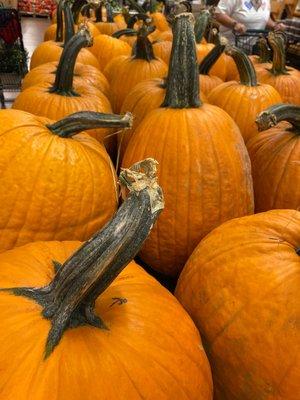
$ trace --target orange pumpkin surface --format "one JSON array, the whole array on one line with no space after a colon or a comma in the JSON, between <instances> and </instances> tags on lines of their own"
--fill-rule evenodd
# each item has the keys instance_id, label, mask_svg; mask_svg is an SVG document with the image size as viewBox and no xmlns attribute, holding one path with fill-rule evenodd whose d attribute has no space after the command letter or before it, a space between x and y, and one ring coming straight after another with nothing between
<instances>
[{"instance_id":1,"label":"orange pumpkin surface","mask_svg":"<svg viewBox=\"0 0 300 400\"><path fill-rule=\"evenodd\" d=\"M233 118L239 127L246 144L251 137L257 135L258 131L255 122L256 117L261 111L270 106L281 102L281 97L277 91L270 85L266 84L258 84L255 70L250 60L245 53L235 47L231 47L226 50L234 59L238 68L240 77L240 83L235 81L227 82L219 85L210 92L207 99L210 103L222 108Z\"/></svg>"},{"instance_id":2,"label":"orange pumpkin surface","mask_svg":"<svg viewBox=\"0 0 300 400\"><path fill-rule=\"evenodd\" d=\"M201 92L207 95L216 87L224 82L218 76L214 76L211 71L216 62L223 53L225 46L223 45L217 45L213 47L213 48L202 61L199 66L199 76L200 88Z\"/></svg>"},{"instance_id":3,"label":"orange pumpkin surface","mask_svg":"<svg viewBox=\"0 0 300 400\"><path fill-rule=\"evenodd\" d=\"M54 122L47 118L38 117L22 111L12 110L1 110L0 115L1 126L0 131L1 143L0 182L2 187L7 189L1 191L0 200L2 205L0 213L0 252L29 242L41 240L85 240L108 221L117 208L118 196L114 170L104 147L86 133L78 133L93 126L106 126L108 121L96 114L78 115L50 126ZM123 121L117 116L109 126L128 126L129 122ZM71 130L71 123L75 124Z\"/></svg>"},{"instance_id":4,"label":"orange pumpkin surface","mask_svg":"<svg viewBox=\"0 0 300 400\"><path fill-rule=\"evenodd\" d=\"M300 391L300 361L299 357L300 331L297 321L300 313L300 282L299 278L300 260L300 213L295 210L274 210L267 212L232 220L217 228L202 241L193 253L183 270L176 288L176 296L191 316L202 334L213 372L215 400L298 400Z\"/></svg>"},{"instance_id":5,"label":"orange pumpkin surface","mask_svg":"<svg viewBox=\"0 0 300 400\"><path fill-rule=\"evenodd\" d=\"M252 173L254 186L255 200L255 207L257 212L266 211L272 209L299 209L300 205L300 187L297 183L300 179L300 139L299 135L300 123L300 107L286 104L279 104L268 109L260 114L257 121L260 133L248 143L248 148L252 164Z\"/></svg>"},{"instance_id":6,"label":"orange pumpkin surface","mask_svg":"<svg viewBox=\"0 0 300 400\"><path fill-rule=\"evenodd\" d=\"M152 157L158 160L161 166L158 173L160 183L164 189L166 207L140 253L141 258L154 269L175 276L179 274L188 257L199 242L208 232L226 220L253 212L252 180L248 155L238 128L229 115L219 108L199 102L199 83L195 44L191 14L181 14L176 16L173 29L174 39L165 98L161 107L148 113L134 132L125 152L123 163L125 167L145 157Z\"/></svg>"},{"instance_id":7,"label":"orange pumpkin surface","mask_svg":"<svg viewBox=\"0 0 300 400\"><path fill-rule=\"evenodd\" d=\"M130 261L153 225L162 206L154 212L150 206L152 197L149 192L156 194L155 201L156 207L161 200L161 189L157 186L149 188L149 182L153 182L153 174L141 180L141 170L137 177L144 185L141 191L130 182L131 193L120 210L106 227L78 249L80 242L40 242L27 245L0 255L1 276L0 287L7 289L0 292L0 335L6 343L0 349L0 359L3 370L0 376L1 395L6 399L30 400L83 400L115 400L147 398L151 400L161 399L212 400L212 385L210 369L201 342L200 336L191 319L172 295L135 263ZM129 171L125 179L134 177L134 171ZM172 314L172 321L167 324L167 318ZM58 273L54 273L53 260ZM45 285L48 289L45 295Z\"/></svg>"}]
</instances>

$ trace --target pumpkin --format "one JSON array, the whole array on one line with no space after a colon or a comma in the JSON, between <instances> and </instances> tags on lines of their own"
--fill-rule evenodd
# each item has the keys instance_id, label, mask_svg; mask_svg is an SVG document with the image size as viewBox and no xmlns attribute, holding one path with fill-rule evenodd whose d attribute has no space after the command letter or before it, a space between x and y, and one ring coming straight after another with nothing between
<instances>
[{"instance_id":1,"label":"pumpkin","mask_svg":"<svg viewBox=\"0 0 300 400\"><path fill-rule=\"evenodd\" d=\"M239 127L245 142L258 133L257 128L255 124L255 120L258 114L266 108L277 103L281 102L281 98L279 94L271 85L265 84L257 84L256 72L251 61L241 49L233 46L228 46L226 52L233 57L239 71L240 82L233 81L224 83L219 85L210 92L207 99L210 103L222 108L233 118Z\"/></svg>"},{"instance_id":2,"label":"pumpkin","mask_svg":"<svg viewBox=\"0 0 300 400\"><path fill-rule=\"evenodd\" d=\"M249 157L238 128L230 116L217 107L202 103L199 99L199 82L192 14L183 13L175 17L173 28L174 39L171 57L165 97L161 107L151 111L139 124L128 144L122 163L124 167L148 156L156 158L162 167L159 171L159 182L164 188L166 207L140 253L141 259L154 269L173 276L178 275L192 251L202 238L215 227L229 219L253 212L253 201L252 182Z\"/></svg>"},{"instance_id":3,"label":"pumpkin","mask_svg":"<svg viewBox=\"0 0 300 400\"><path fill-rule=\"evenodd\" d=\"M160 33L159 33L157 38L154 40L168 41L172 42L173 40L173 36L172 31L165 31Z\"/></svg>"},{"instance_id":4,"label":"pumpkin","mask_svg":"<svg viewBox=\"0 0 300 400\"><path fill-rule=\"evenodd\" d=\"M245 217L227 222L215 230L202 241L191 256L180 277L176 290L176 296L193 319L203 336L213 373L215 400L250 400L255 399L298 400L300 389L299 375L300 363L297 351L300 343L300 333L297 323L300 311L299 282L300 213L295 210L273 210L267 212Z\"/></svg>"},{"instance_id":5,"label":"pumpkin","mask_svg":"<svg viewBox=\"0 0 300 400\"><path fill-rule=\"evenodd\" d=\"M112 36L128 43L131 47L135 44L136 40L137 32L138 27L135 28L136 22L140 20L145 22L149 24L151 22L150 18L146 14L142 14L138 13L131 16L128 20L127 24L127 28L118 31L113 33Z\"/></svg>"},{"instance_id":6,"label":"pumpkin","mask_svg":"<svg viewBox=\"0 0 300 400\"><path fill-rule=\"evenodd\" d=\"M300 107L287 104L280 104L271 107L261 113L256 120L260 132L261 133L248 142L248 148L252 164L252 173L254 186L255 202L255 207L257 212L266 211L272 209L299 209L300 203L300 187L297 183L300 179L300 168L299 170L300 150L299 132L300 124Z\"/></svg>"},{"instance_id":7,"label":"pumpkin","mask_svg":"<svg viewBox=\"0 0 300 400\"><path fill-rule=\"evenodd\" d=\"M170 29L168 22L164 14L163 13L158 11L157 8L157 4L156 0L150 0L149 3L149 9L151 20L152 18L153 25L155 25L158 30L162 32L167 31L171 30Z\"/></svg>"},{"instance_id":8,"label":"pumpkin","mask_svg":"<svg viewBox=\"0 0 300 400\"><path fill-rule=\"evenodd\" d=\"M74 84L75 90L77 85L82 86L86 85L95 87L104 93L108 98L109 92L109 85L107 80L103 74L96 68L90 65L86 65L75 62L78 55L78 40L72 40L72 43L64 48L61 58L64 57L64 53L68 50L70 58L70 62L75 64L74 73ZM37 84L46 83L50 85L54 84L56 70L58 66L58 62L49 62L51 63L42 64L29 71L22 82L22 91ZM82 30L81 30L74 36L82 35ZM87 44L87 45L91 45L91 38Z\"/></svg>"},{"instance_id":9,"label":"pumpkin","mask_svg":"<svg viewBox=\"0 0 300 400\"><path fill-rule=\"evenodd\" d=\"M100 70L103 72L106 66L112 59L121 55L127 56L130 55L132 50L129 44L114 37L102 34L94 38L92 47L88 50L96 57L98 62L100 66Z\"/></svg>"},{"instance_id":10,"label":"pumpkin","mask_svg":"<svg viewBox=\"0 0 300 400\"><path fill-rule=\"evenodd\" d=\"M56 36L57 24L51 24L47 29L44 34L44 41L46 41L55 40ZM84 24L86 25L90 32L92 37L95 37L100 34L100 33L93 23L89 22L90 21L85 21ZM75 25L74 28L75 32L76 31L78 30L78 26Z\"/></svg>"},{"instance_id":11,"label":"pumpkin","mask_svg":"<svg viewBox=\"0 0 300 400\"><path fill-rule=\"evenodd\" d=\"M82 47L88 45L92 39L88 31L83 27L80 33L74 36L67 44L60 60L56 71L54 84L50 83L42 83L29 87L18 95L13 104L13 108L33 113L33 114L47 117L56 121L74 112L81 111L94 111L108 113L112 112L110 103L103 93L97 89L86 84L76 85L76 91L73 87L74 68L76 56ZM101 141L112 131L106 128L101 129L90 130L91 134ZM105 144L113 147L112 137L111 140Z\"/></svg>"},{"instance_id":12,"label":"pumpkin","mask_svg":"<svg viewBox=\"0 0 300 400\"><path fill-rule=\"evenodd\" d=\"M140 169L135 165L133 171L123 171L120 179L129 186L130 194L115 216L103 229L82 245L78 242L37 242L0 254L1 275L0 282L0 334L6 344L0 348L0 358L3 369L0 378L2 396L22 400L55 400L63 399L74 400L116 400L144 398L166 400L173 399L212 400L212 384L210 368L198 332L190 318L175 298L152 277L131 260L147 236L163 206L162 192L155 180L152 167L144 173L145 164ZM166 322L172 314L171 322ZM136 186L137 180L142 186Z\"/></svg>"},{"instance_id":13,"label":"pumpkin","mask_svg":"<svg viewBox=\"0 0 300 400\"><path fill-rule=\"evenodd\" d=\"M38 66L49 62L58 61L60 57L63 50L63 45L61 42L47 41L40 44L34 51L32 55L30 65L30 70ZM74 28L73 19L70 7L68 3L64 3L65 26L65 38L64 45L66 45L70 39L74 36ZM86 49L82 49L77 59L78 62L86 64L91 65L99 69L99 64L96 58Z\"/></svg>"},{"instance_id":14,"label":"pumpkin","mask_svg":"<svg viewBox=\"0 0 300 400\"><path fill-rule=\"evenodd\" d=\"M86 133L79 133L87 129L98 127L125 127L130 125L130 118L89 112L81 112L72 115L56 123L47 118L38 117L18 110L1 110L0 114L1 128L0 126L1 144L0 182L3 189L0 194L1 207L0 218L0 252L29 242L41 240L85 240L110 219L117 207L118 195L114 171L110 160L103 146Z\"/></svg>"},{"instance_id":15,"label":"pumpkin","mask_svg":"<svg viewBox=\"0 0 300 400\"><path fill-rule=\"evenodd\" d=\"M223 45L216 45L205 57L202 61L199 66L199 73L200 91L206 95L208 95L211 91L213 89L222 83L223 83L222 79L216 76L211 75L210 71L215 63L223 53L225 46Z\"/></svg>"},{"instance_id":16,"label":"pumpkin","mask_svg":"<svg viewBox=\"0 0 300 400\"><path fill-rule=\"evenodd\" d=\"M121 56L114 59L106 66L104 73L108 80L110 85L110 97L112 104L113 110L120 110L125 97L134 86L141 81L153 78L161 78L165 76L167 72L167 66L161 59L156 59L153 53L152 45L147 37L151 31L151 27L144 25L138 32L136 45L133 48L131 56Z\"/></svg>"},{"instance_id":17,"label":"pumpkin","mask_svg":"<svg viewBox=\"0 0 300 400\"><path fill-rule=\"evenodd\" d=\"M260 68L258 71L259 82L266 83L273 86L278 91L282 98L283 102L300 105L300 71L290 67L287 68L285 64L285 53L283 41L280 36L273 32L269 32L268 39L269 43L273 51L273 61L272 68Z\"/></svg>"},{"instance_id":18,"label":"pumpkin","mask_svg":"<svg viewBox=\"0 0 300 400\"><path fill-rule=\"evenodd\" d=\"M152 42L152 44L155 57L162 59L167 65L169 64L171 53L172 46L172 42L165 40L158 40L154 42Z\"/></svg>"},{"instance_id":19,"label":"pumpkin","mask_svg":"<svg viewBox=\"0 0 300 400\"><path fill-rule=\"evenodd\" d=\"M262 34L257 41L258 49L258 55L250 55L249 57L251 60L253 64L256 69L261 67L270 68L273 66L270 62L271 56L271 52L268 46L268 44L266 39Z\"/></svg>"},{"instance_id":20,"label":"pumpkin","mask_svg":"<svg viewBox=\"0 0 300 400\"><path fill-rule=\"evenodd\" d=\"M112 7L110 3L106 2L105 6L106 10L106 21L99 21L99 23L96 19L95 25L99 32L106 35L111 36L112 34L120 29L118 23L114 21L113 16Z\"/></svg>"}]
</instances>

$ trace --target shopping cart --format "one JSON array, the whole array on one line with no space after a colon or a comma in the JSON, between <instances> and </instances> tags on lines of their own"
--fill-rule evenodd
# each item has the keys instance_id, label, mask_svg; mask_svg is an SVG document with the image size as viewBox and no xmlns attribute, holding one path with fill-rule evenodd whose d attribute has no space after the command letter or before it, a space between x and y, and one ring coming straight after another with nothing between
<instances>
[{"instance_id":1,"label":"shopping cart","mask_svg":"<svg viewBox=\"0 0 300 400\"><path fill-rule=\"evenodd\" d=\"M5 108L5 105L3 91L7 91L12 92L19 91L23 76L28 72L27 63L27 53L24 47L19 13L16 9L0 8L0 100L2 108Z\"/></svg>"},{"instance_id":2,"label":"shopping cart","mask_svg":"<svg viewBox=\"0 0 300 400\"><path fill-rule=\"evenodd\" d=\"M263 30L249 29L243 34L238 34L234 32L235 38L235 45L239 48L243 49L247 55L256 54L257 54L257 48L256 44L258 39L261 35L267 36L268 34L268 30Z\"/></svg>"}]
</instances>

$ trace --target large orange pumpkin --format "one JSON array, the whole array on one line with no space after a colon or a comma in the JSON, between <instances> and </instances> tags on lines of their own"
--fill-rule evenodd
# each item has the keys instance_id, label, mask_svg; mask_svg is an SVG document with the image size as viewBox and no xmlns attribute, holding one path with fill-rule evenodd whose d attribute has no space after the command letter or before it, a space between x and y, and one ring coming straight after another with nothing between
<instances>
[{"instance_id":1,"label":"large orange pumpkin","mask_svg":"<svg viewBox=\"0 0 300 400\"><path fill-rule=\"evenodd\" d=\"M256 121L261 132L247 144L252 164L252 173L254 186L255 200L255 207L257 212L266 211L272 209L299 209L300 205L300 170L300 139L299 135L300 123L300 107L286 104L280 104L271 107L265 111L261 113Z\"/></svg>"},{"instance_id":2,"label":"large orange pumpkin","mask_svg":"<svg viewBox=\"0 0 300 400\"><path fill-rule=\"evenodd\" d=\"M300 71L290 67L287 68L285 64L285 53L284 44L280 36L273 32L270 32L268 36L268 40L273 52L273 64L271 69L267 68L259 68L258 73L259 81L273 86L280 94L284 102L294 104L300 105Z\"/></svg>"},{"instance_id":3,"label":"large orange pumpkin","mask_svg":"<svg viewBox=\"0 0 300 400\"><path fill-rule=\"evenodd\" d=\"M160 162L159 180L164 189L166 207L157 224L139 255L145 262L155 269L174 276L180 272L190 254L202 238L215 227L229 219L253 212L253 203L252 182L249 157L238 128L230 116L217 107L201 103L199 99L199 83L194 34L191 14L179 14L175 19L173 30L174 40L167 83L166 95L161 108L156 109L147 114L135 131L128 145L123 160L123 165L127 166L146 157L154 157Z\"/></svg>"},{"instance_id":4,"label":"large orange pumpkin","mask_svg":"<svg viewBox=\"0 0 300 400\"><path fill-rule=\"evenodd\" d=\"M67 44L56 71L54 84L50 83L42 83L28 88L19 94L16 98L13 104L13 108L29 112L36 115L47 117L54 120L60 119L72 113L79 111L95 111L109 113L113 112L109 101L103 93L94 87L85 84L77 85L75 90L73 84L74 70L76 55L82 47L87 45L91 38L87 31L83 29L81 34L74 36ZM106 135L112 132L108 128L91 130L90 134L94 135L98 140L102 141ZM106 145L114 144L109 141Z\"/></svg>"},{"instance_id":5,"label":"large orange pumpkin","mask_svg":"<svg viewBox=\"0 0 300 400\"><path fill-rule=\"evenodd\" d=\"M6 399L30 400L115 400L134 399L165 400L176 399L199 400L212 400L212 384L210 368L198 332L190 318L175 298L153 278L131 260L148 234L163 206L160 189L151 170L143 180L141 171L122 172L121 181L126 181L131 193L115 216L106 227L81 246L79 242L40 242L27 245L0 255L1 276L0 281L0 336L4 342L0 349L0 356L2 371L0 378L1 396ZM141 186L136 185L137 179Z\"/></svg>"},{"instance_id":6,"label":"large orange pumpkin","mask_svg":"<svg viewBox=\"0 0 300 400\"><path fill-rule=\"evenodd\" d=\"M232 46L227 48L227 53L233 57L239 71L240 82L232 81L221 84L212 90L208 96L208 102L222 108L233 118L239 127L245 142L258 133L257 128L255 124L255 120L258 114L266 108L282 101L280 95L271 85L265 84L258 84L255 70L251 61L241 49Z\"/></svg>"},{"instance_id":7,"label":"large orange pumpkin","mask_svg":"<svg viewBox=\"0 0 300 400\"><path fill-rule=\"evenodd\" d=\"M1 139L0 158L0 184L3 189L0 193L1 210L0 215L0 252L29 242L41 240L85 240L108 221L117 208L118 196L114 170L104 147L85 133L78 133L95 126L127 127L130 123L130 118L94 113L83 113L75 114L55 124L50 119L39 117L18 110L1 110L0 115L0 135Z\"/></svg>"},{"instance_id":8,"label":"large orange pumpkin","mask_svg":"<svg viewBox=\"0 0 300 400\"><path fill-rule=\"evenodd\" d=\"M104 71L110 85L110 97L113 109L120 111L124 100L129 91L138 83L145 80L153 78L163 78L167 73L167 66L161 59L156 59L153 53L152 45L147 37L151 31L150 27L143 25L141 29L138 32L136 45L134 47L132 51L132 56L121 56L114 59L107 65Z\"/></svg>"},{"instance_id":9,"label":"large orange pumpkin","mask_svg":"<svg viewBox=\"0 0 300 400\"><path fill-rule=\"evenodd\" d=\"M199 74L200 88L201 92L207 95L216 87L222 83L223 83L222 79L217 76L214 76L211 71L215 63L223 53L225 46L223 45L215 45L212 49L205 57L202 61L199 66Z\"/></svg>"},{"instance_id":10,"label":"large orange pumpkin","mask_svg":"<svg viewBox=\"0 0 300 400\"><path fill-rule=\"evenodd\" d=\"M193 253L180 276L176 290L176 296L191 316L202 334L213 372L215 400L298 400L300 391L300 362L299 355L300 333L299 325L300 305L300 282L299 278L300 260L300 213L295 210L275 210L263 213L232 220L217 228L202 241Z\"/></svg>"},{"instance_id":11,"label":"large orange pumpkin","mask_svg":"<svg viewBox=\"0 0 300 400\"><path fill-rule=\"evenodd\" d=\"M109 85L107 80L103 74L96 68L90 65L86 65L76 62L79 50L77 40L73 39L71 43L64 48L61 58L65 56L64 54L67 50L70 55L69 63L70 62L75 64L74 71L74 89L77 85L81 86L86 85L92 86L100 90L107 96L109 95ZM58 62L49 62L51 63L42 64L29 71L22 82L22 90L37 84L46 83L50 85L54 84L56 70L58 66ZM83 34L83 27L76 33L75 37ZM82 45L91 45L91 37L87 42L83 41ZM85 35L89 37L89 32L85 30Z\"/></svg>"},{"instance_id":12,"label":"large orange pumpkin","mask_svg":"<svg viewBox=\"0 0 300 400\"><path fill-rule=\"evenodd\" d=\"M49 62L58 61L60 57L63 50L63 46L67 44L70 39L74 36L74 23L70 7L68 3L64 3L65 27L65 35L64 44L60 42L48 41L41 43L34 51L31 58L30 65L30 70L38 66ZM95 57L86 49L82 49L77 59L78 62L90 65L100 69L99 63Z\"/></svg>"}]
</instances>

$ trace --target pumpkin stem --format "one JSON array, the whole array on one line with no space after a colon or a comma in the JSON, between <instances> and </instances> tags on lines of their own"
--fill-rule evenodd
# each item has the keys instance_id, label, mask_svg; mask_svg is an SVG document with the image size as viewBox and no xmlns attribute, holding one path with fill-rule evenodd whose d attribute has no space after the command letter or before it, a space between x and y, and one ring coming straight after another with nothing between
<instances>
[{"instance_id":1,"label":"pumpkin stem","mask_svg":"<svg viewBox=\"0 0 300 400\"><path fill-rule=\"evenodd\" d=\"M143 13L137 13L139 14L135 14L130 17L127 22L127 28L132 29L134 29L134 26L137 21L140 20L144 21L145 23L149 25L151 23L151 19L147 14Z\"/></svg>"},{"instance_id":2,"label":"pumpkin stem","mask_svg":"<svg viewBox=\"0 0 300 400\"><path fill-rule=\"evenodd\" d=\"M59 61L58 67L57 68L55 81L50 91L51 93L55 93L59 94L63 96L78 96L73 89L73 85L74 69L77 57L80 50L84 47L91 46L92 44L92 38L88 29L83 25L78 32L70 40L65 46Z\"/></svg>"},{"instance_id":3,"label":"pumpkin stem","mask_svg":"<svg viewBox=\"0 0 300 400\"><path fill-rule=\"evenodd\" d=\"M113 16L113 12L111 4L108 1L105 6L106 10L106 22L109 23L113 23L114 21Z\"/></svg>"},{"instance_id":4,"label":"pumpkin stem","mask_svg":"<svg viewBox=\"0 0 300 400\"><path fill-rule=\"evenodd\" d=\"M136 30L128 28L120 30L119 30L113 33L111 36L115 38L119 38L125 35L126 36L135 36L139 33Z\"/></svg>"},{"instance_id":5,"label":"pumpkin stem","mask_svg":"<svg viewBox=\"0 0 300 400\"><path fill-rule=\"evenodd\" d=\"M168 75L166 93L164 101L161 107L178 108L198 108L201 104L199 97L199 84L198 69L196 53L195 38L193 28L193 23L194 19L192 14L188 13L182 13L175 17L173 25L173 42Z\"/></svg>"},{"instance_id":6,"label":"pumpkin stem","mask_svg":"<svg viewBox=\"0 0 300 400\"><path fill-rule=\"evenodd\" d=\"M88 4L87 0L75 0L72 5L72 9L71 7L74 22L77 24L78 22L79 17L81 10L84 5Z\"/></svg>"},{"instance_id":7,"label":"pumpkin stem","mask_svg":"<svg viewBox=\"0 0 300 400\"><path fill-rule=\"evenodd\" d=\"M149 3L149 10L150 14L155 13L157 8L157 4L156 0L150 0Z\"/></svg>"},{"instance_id":8,"label":"pumpkin stem","mask_svg":"<svg viewBox=\"0 0 300 400\"><path fill-rule=\"evenodd\" d=\"M65 29L64 46L69 42L74 35L75 33L74 26L74 22L72 12L69 3L65 2L63 8L65 25Z\"/></svg>"},{"instance_id":9,"label":"pumpkin stem","mask_svg":"<svg viewBox=\"0 0 300 400\"><path fill-rule=\"evenodd\" d=\"M300 247L296 249L296 254L300 256Z\"/></svg>"},{"instance_id":10,"label":"pumpkin stem","mask_svg":"<svg viewBox=\"0 0 300 400\"><path fill-rule=\"evenodd\" d=\"M111 221L95 234L76 251L65 263L58 267L58 271L49 285L42 288L21 288L5 289L16 295L28 297L42 305L44 317L51 320L51 326L48 336L45 349L45 358L49 357L60 341L66 329L88 324L101 329L108 329L105 323L94 311L96 299L104 292L126 266L135 256L146 239L164 205L162 191L157 182L156 169L157 162L152 159L147 159L133 165L130 169L123 169L120 175L120 183L128 188L129 194Z\"/></svg>"},{"instance_id":11,"label":"pumpkin stem","mask_svg":"<svg viewBox=\"0 0 300 400\"><path fill-rule=\"evenodd\" d=\"M256 72L254 67L249 57L240 49L234 46L227 45L225 51L226 54L232 57L237 67L239 73L240 81L241 85L252 86L257 86L257 81Z\"/></svg>"},{"instance_id":12,"label":"pumpkin stem","mask_svg":"<svg viewBox=\"0 0 300 400\"><path fill-rule=\"evenodd\" d=\"M199 74L206 75L208 75L211 69L223 52L225 48L225 45L216 45L205 57L202 61L199 66Z\"/></svg>"},{"instance_id":13,"label":"pumpkin stem","mask_svg":"<svg viewBox=\"0 0 300 400\"><path fill-rule=\"evenodd\" d=\"M289 75L288 70L286 67L286 60L284 44L284 40L282 40L282 37L274 32L270 32L268 35L268 41L273 51L273 62L272 67L270 70L271 73L276 76L279 75Z\"/></svg>"},{"instance_id":14,"label":"pumpkin stem","mask_svg":"<svg viewBox=\"0 0 300 400\"><path fill-rule=\"evenodd\" d=\"M97 7L95 11L95 15L96 19L95 22L101 22L103 21L102 14L102 4L101 1L99 7Z\"/></svg>"},{"instance_id":15,"label":"pumpkin stem","mask_svg":"<svg viewBox=\"0 0 300 400\"><path fill-rule=\"evenodd\" d=\"M145 11L143 7L138 4L135 0L127 0L127 2L132 8L133 9L139 12L140 13L145 13Z\"/></svg>"},{"instance_id":16,"label":"pumpkin stem","mask_svg":"<svg viewBox=\"0 0 300 400\"><path fill-rule=\"evenodd\" d=\"M270 60L271 56L271 52L269 48L268 49L268 44L266 38L262 35L261 35L258 40L258 50L259 54L258 55L259 59L259 63L268 63Z\"/></svg>"},{"instance_id":17,"label":"pumpkin stem","mask_svg":"<svg viewBox=\"0 0 300 400\"><path fill-rule=\"evenodd\" d=\"M62 15L63 11L64 0L60 0L57 7L57 13L56 15L57 19L56 26L56 35L55 42L62 42L63 40L63 19Z\"/></svg>"},{"instance_id":18,"label":"pumpkin stem","mask_svg":"<svg viewBox=\"0 0 300 400\"><path fill-rule=\"evenodd\" d=\"M282 121L286 121L293 125L293 128L298 131L300 131L300 106L293 105L289 104L277 104L270 107L264 111L260 113L255 122L256 122L259 131L263 131L275 126Z\"/></svg>"},{"instance_id":19,"label":"pumpkin stem","mask_svg":"<svg viewBox=\"0 0 300 400\"><path fill-rule=\"evenodd\" d=\"M201 10L199 15L196 20L194 28L195 34L196 43L199 44L200 44L203 38L209 22L210 22L211 16L210 12L207 10Z\"/></svg>"},{"instance_id":20,"label":"pumpkin stem","mask_svg":"<svg viewBox=\"0 0 300 400\"><path fill-rule=\"evenodd\" d=\"M122 116L118 115L95 112L82 111L72 114L65 118L59 121L47 126L47 127L52 133L57 135L63 138L69 138L83 131L91 129L102 128L108 127L109 128L130 128L132 125L132 116L129 112Z\"/></svg>"},{"instance_id":21,"label":"pumpkin stem","mask_svg":"<svg viewBox=\"0 0 300 400\"><path fill-rule=\"evenodd\" d=\"M148 38L148 35L152 33L155 29L155 27L153 26L147 26L146 24L142 24L144 25L138 30L137 35L137 40L132 50L132 57L135 59L140 59L145 60L149 62L152 60L156 59L154 55L153 48L152 44Z\"/></svg>"}]
</instances>

